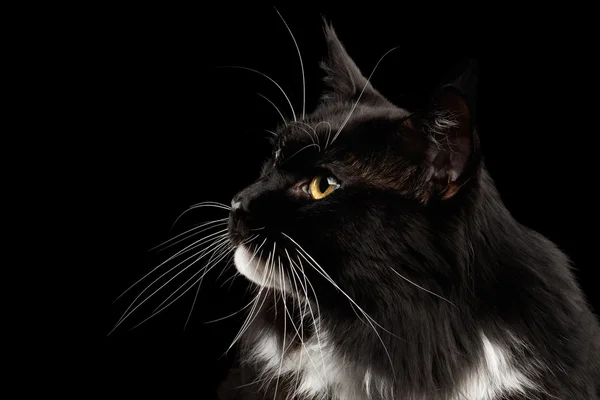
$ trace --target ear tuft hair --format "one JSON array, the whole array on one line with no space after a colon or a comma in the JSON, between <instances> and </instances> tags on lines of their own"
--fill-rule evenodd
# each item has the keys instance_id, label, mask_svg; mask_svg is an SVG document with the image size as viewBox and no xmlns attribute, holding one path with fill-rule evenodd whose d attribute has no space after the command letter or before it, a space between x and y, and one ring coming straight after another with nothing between
<instances>
[{"instance_id":1,"label":"ear tuft hair","mask_svg":"<svg viewBox=\"0 0 600 400\"><path fill-rule=\"evenodd\" d=\"M477 135L474 116L478 68L476 61L470 61L464 72L453 82L442 87L435 97L426 115L420 119L420 124L423 131L427 136L428 145L425 158L427 163L426 181L431 181L442 195L442 199L447 199L455 195L463 184L468 181L478 168L480 159L479 142Z\"/></svg>"}]
</instances>

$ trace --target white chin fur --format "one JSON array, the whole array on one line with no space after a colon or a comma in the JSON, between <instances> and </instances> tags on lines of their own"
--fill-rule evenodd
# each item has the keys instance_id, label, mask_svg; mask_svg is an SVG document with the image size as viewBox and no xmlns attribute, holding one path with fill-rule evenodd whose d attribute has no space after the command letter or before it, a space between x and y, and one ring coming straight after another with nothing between
<instances>
[{"instance_id":1,"label":"white chin fur","mask_svg":"<svg viewBox=\"0 0 600 400\"><path fill-rule=\"evenodd\" d=\"M258 255L254 255L246 246L240 245L236 250L234 256L234 262L238 271L248 279L259 286L279 289L281 288L280 279L280 275L278 272L278 265L270 265L268 269L266 263L260 259Z\"/></svg>"}]
</instances>

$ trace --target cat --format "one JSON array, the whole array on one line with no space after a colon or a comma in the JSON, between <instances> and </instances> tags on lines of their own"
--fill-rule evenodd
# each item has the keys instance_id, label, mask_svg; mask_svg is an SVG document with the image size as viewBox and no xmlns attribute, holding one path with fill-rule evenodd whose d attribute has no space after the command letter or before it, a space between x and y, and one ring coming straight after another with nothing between
<instances>
[{"instance_id":1,"label":"cat","mask_svg":"<svg viewBox=\"0 0 600 400\"><path fill-rule=\"evenodd\" d=\"M328 54L322 64L328 88L313 113L286 122L277 129L270 158L264 164L259 179L233 197L228 224L229 239L234 249L235 266L257 292L238 340L241 344L241 365L221 387L221 397L245 399L264 397L310 399L458 399L473 400L560 399L597 399L600 392L600 327L573 276L568 257L544 236L518 223L505 207L484 164L479 143L476 116L477 65L473 62L458 78L440 88L426 108L413 113L391 103L371 85L347 53L330 23L324 22Z\"/></svg>"}]
</instances>

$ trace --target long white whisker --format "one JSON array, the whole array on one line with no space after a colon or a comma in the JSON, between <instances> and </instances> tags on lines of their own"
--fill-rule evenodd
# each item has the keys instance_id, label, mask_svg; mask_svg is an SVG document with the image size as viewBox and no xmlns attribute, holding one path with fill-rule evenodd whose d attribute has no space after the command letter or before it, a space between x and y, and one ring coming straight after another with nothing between
<instances>
[{"instance_id":1,"label":"long white whisker","mask_svg":"<svg viewBox=\"0 0 600 400\"><path fill-rule=\"evenodd\" d=\"M260 93L258 93L256 94L263 98L271 104L276 110L280 116L285 126L286 125L287 127L287 123L286 119L283 114L277 106L268 98ZM278 136L273 132L269 132L271 133L275 136Z\"/></svg>"},{"instance_id":2,"label":"long white whisker","mask_svg":"<svg viewBox=\"0 0 600 400\"><path fill-rule=\"evenodd\" d=\"M277 13L285 25L287 29L291 36L297 51L299 58L302 76L303 94L302 118L303 120L305 116L306 93L305 75L304 70L303 62L300 50L296 40L290 28L285 20L276 8Z\"/></svg>"},{"instance_id":3,"label":"long white whisker","mask_svg":"<svg viewBox=\"0 0 600 400\"><path fill-rule=\"evenodd\" d=\"M390 355L384 342L373 324L373 322L381 327L381 326L374 321L361 307L357 305L355 301L342 290L328 275L324 270L321 271L315 267L319 266L311 263L311 261L306 258L300 253L299 253L311 266L327 280L346 297L348 298L353 305L357 307L357 309L362 312L369 324L378 338L384 348L393 372L394 370L393 363Z\"/></svg>"},{"instance_id":4,"label":"long white whisker","mask_svg":"<svg viewBox=\"0 0 600 400\"><path fill-rule=\"evenodd\" d=\"M322 276L327 280L347 298L350 300L350 301L368 320L376 325L384 331L393 336L401 340L406 341L406 340L394 334L378 323L371 317L344 291L339 287L320 265L303 249L300 247L298 248L312 260L307 259L302 253L297 251L298 255L305 259L309 264L311 266Z\"/></svg>"},{"instance_id":5,"label":"long white whisker","mask_svg":"<svg viewBox=\"0 0 600 400\"><path fill-rule=\"evenodd\" d=\"M291 121L294 123L301 124L305 125L312 130L313 134L312 134L304 128L300 126L296 126L305 132L311 139L312 143L316 145L319 149L321 152L321 148L319 142L319 138L314 128L306 123L302 121Z\"/></svg>"},{"instance_id":6,"label":"long white whisker","mask_svg":"<svg viewBox=\"0 0 600 400\"><path fill-rule=\"evenodd\" d=\"M272 269L265 268L263 272L263 283L260 288L257 294L255 302L249 313L249 315L242 327L226 351L226 352L230 350L234 345L243 335L246 331L252 324L258 315L267 298L267 295L263 296L263 300L259 306L258 303L262 294L265 289L264 283L269 279L272 273ZM256 310L256 314L254 314L254 310ZM270 253L268 257L270 257Z\"/></svg>"},{"instance_id":7,"label":"long white whisker","mask_svg":"<svg viewBox=\"0 0 600 400\"><path fill-rule=\"evenodd\" d=\"M447 302L453 306L458 309L458 308L454 303L447 299L413 282L407 278L402 275L392 268L389 268L401 278L415 286Z\"/></svg>"},{"instance_id":8,"label":"long white whisker","mask_svg":"<svg viewBox=\"0 0 600 400\"><path fill-rule=\"evenodd\" d=\"M294 267L290 262L290 269L292 272L291 276L293 281L296 296L298 303L298 307L300 314L300 343L304 345L304 317L306 310L306 304L302 310L301 303L300 295L299 293L295 275L298 276L294 271ZM300 374L303 356L303 351L300 351L300 354L298 362L298 368L297 366L296 371L295 387L298 388L299 384ZM295 301L293 301L292 307L294 307ZM299 276L298 278L299 282L300 280ZM300 286L302 286L301 283L300 281Z\"/></svg>"},{"instance_id":9,"label":"long white whisker","mask_svg":"<svg viewBox=\"0 0 600 400\"><path fill-rule=\"evenodd\" d=\"M188 324L194 309L197 299L202 283L202 277L198 282L198 286L196 291L192 305L184 326L184 330L185 330ZM221 253L225 254L230 253L232 249L231 246L227 246L227 242L225 246L225 251ZM207 262L207 265L210 264L213 259L214 255L218 253L216 248L211 257ZM215 265L219 264L217 260L214 264ZM213 268L211 268L207 269L207 273L208 271ZM223 258L219 258L219 262L221 259Z\"/></svg>"},{"instance_id":10,"label":"long white whisker","mask_svg":"<svg viewBox=\"0 0 600 400\"><path fill-rule=\"evenodd\" d=\"M178 289L173 292L161 303L156 307L154 311L158 309L172 297L182 288L197 275L201 273L206 270L205 275L208 271L209 266L213 266L212 260L214 259L214 255L218 254L217 258L222 259L221 256L225 253L229 252L233 249L229 245L228 238L224 237L217 240L219 241L214 243L217 245L211 250L211 254L210 258L206 261L205 265L202 267L182 284ZM207 254L209 250L205 250L205 254L203 254L186 267L186 269L197 262Z\"/></svg>"},{"instance_id":11,"label":"long white whisker","mask_svg":"<svg viewBox=\"0 0 600 400\"><path fill-rule=\"evenodd\" d=\"M305 146L299 150L295 152L292 156L286 158L284 161L288 161L296 155L302 151L309 147L315 146L319 146L318 145L313 143Z\"/></svg>"},{"instance_id":12,"label":"long white whisker","mask_svg":"<svg viewBox=\"0 0 600 400\"><path fill-rule=\"evenodd\" d=\"M366 318L375 333L382 344L389 360L393 372L394 370L393 363L390 355L384 342L373 324L373 322L381 327L381 325L377 324L357 303L344 291L340 288L326 272L304 249L294 240L285 233L281 232L281 233L296 245L302 252L298 252L315 270L327 280L341 293L353 304L361 311ZM305 257L302 253L306 254L311 260Z\"/></svg>"},{"instance_id":13,"label":"long white whisker","mask_svg":"<svg viewBox=\"0 0 600 400\"><path fill-rule=\"evenodd\" d=\"M254 298L252 302L252 306L246 318L243 323L238 332L232 341L232 342L228 348L225 352L225 354L231 349L243 334L246 330L249 325L250 325L253 318L254 310L258 310L261 308L257 305L260 300L260 297L262 293L262 290L259 290ZM266 271L266 269L263 273L263 278Z\"/></svg>"},{"instance_id":14,"label":"long white whisker","mask_svg":"<svg viewBox=\"0 0 600 400\"><path fill-rule=\"evenodd\" d=\"M274 400L276 399L279 382L283 365L283 361L285 356L286 350L286 345L285 347L287 332L287 318L284 316L283 320L284 324L284 329L282 337L282 346L280 359L279 374L278 372L274 393ZM290 315L287 312L284 281L282 274L283 274L283 269L281 268L281 264L279 261L279 279L282 292L282 303L287 314ZM274 242L273 253L274 255L275 253L276 242ZM290 345L292 344L293 340L291 340ZM292 319L291 315L289 319Z\"/></svg>"},{"instance_id":15,"label":"long white whisker","mask_svg":"<svg viewBox=\"0 0 600 400\"><path fill-rule=\"evenodd\" d=\"M218 322L226 319L238 314L243 311L249 307L253 304L253 300L252 300L245 306L239 310L226 316L218 318L213 320L205 321L204 324L208 324Z\"/></svg>"},{"instance_id":16,"label":"long white whisker","mask_svg":"<svg viewBox=\"0 0 600 400\"><path fill-rule=\"evenodd\" d=\"M214 237L226 237L227 228L226 228L210 234L198 240L197 240L183 248L163 262L157 267L159 267L180 256L188 252L197 248L207 242Z\"/></svg>"},{"instance_id":17,"label":"long white whisker","mask_svg":"<svg viewBox=\"0 0 600 400\"><path fill-rule=\"evenodd\" d=\"M190 229L177 235L170 239L148 250L151 251L160 247L161 247L161 251L176 245L198 234L214 228L218 226L227 224L228 218L224 218L212 221L193 227ZM172 243L170 243L178 238L191 232L197 230L198 231ZM200 228L206 227L204 229L200 229ZM210 224L211 226L205 227Z\"/></svg>"},{"instance_id":18,"label":"long white whisker","mask_svg":"<svg viewBox=\"0 0 600 400\"><path fill-rule=\"evenodd\" d=\"M309 360L313 366L319 377L322 383L325 384L325 382L311 356L303 341L301 339L301 345L306 353ZM289 311L286 304L285 300L285 298L283 302L285 312L289 318L292 325L298 337L301 337L301 335L293 320L293 317ZM286 318L284 318L284 328L285 324ZM285 290L283 290L284 292L284 297L285 295ZM282 353L282 358L283 356L283 351ZM281 285L282 285L283 288L283 282ZM285 328L284 329L285 332Z\"/></svg>"},{"instance_id":19,"label":"long white whisker","mask_svg":"<svg viewBox=\"0 0 600 400\"><path fill-rule=\"evenodd\" d=\"M234 338L232 342L228 348L225 353L227 353L235 344L243 334L250 325L253 319L253 314L258 305L257 316L259 311L266 299L266 295L259 307L258 304L260 300L260 296L262 293L265 286L264 285L268 270L266 267L263 273L263 284L257 294L253 303L253 305L247 317L242 326ZM262 255L261 249L267 239L264 239L263 241L254 252L252 256L248 262L252 261L260 250L259 258L260 259Z\"/></svg>"},{"instance_id":20,"label":"long white whisker","mask_svg":"<svg viewBox=\"0 0 600 400\"><path fill-rule=\"evenodd\" d=\"M113 329L109 334L113 332L122 322L138 308L152 297L159 291L179 275L188 269L192 265L196 262L200 260L204 255L200 256L196 261L184 268L171 278L165 283L161 286L149 296L132 309L131 309L137 300L155 283L165 275L171 271L176 268L184 262L196 256L203 252L201 251L195 254L183 261L178 264L163 274L149 285L138 295L127 309L119 320L116 325ZM218 239L209 246L209 248L217 243L219 239Z\"/></svg>"},{"instance_id":21,"label":"long white whisker","mask_svg":"<svg viewBox=\"0 0 600 400\"><path fill-rule=\"evenodd\" d=\"M212 262L208 262L183 283L154 309L153 314L154 315L166 308L176 300L192 288L199 282L201 283L203 279L219 262L225 258L232 249L229 247L227 241L221 241L219 245L212 250L213 255L218 252L219 256L214 258ZM201 273L201 276L189 286L187 290L185 291L167 306L163 307L162 306L188 283ZM193 261L186 269L198 262L201 259L199 258Z\"/></svg>"},{"instance_id":22,"label":"long white whisker","mask_svg":"<svg viewBox=\"0 0 600 400\"><path fill-rule=\"evenodd\" d=\"M401 46L397 46L387 51L379 60L374 67L357 99L348 115L334 136L331 142L332 143L334 142L350 118L357 106L364 92L368 86L370 81L378 66L385 57L391 52L399 48Z\"/></svg>"},{"instance_id":23,"label":"long white whisker","mask_svg":"<svg viewBox=\"0 0 600 400\"><path fill-rule=\"evenodd\" d=\"M119 297L123 296L124 294L143 280L159 268L175 258L182 252L193 250L189 247L197 247L202 245L209 241L214 240L211 245L208 245L206 249L209 249L212 245L218 241L223 237L226 237L226 229L206 236L204 238L197 241L188 246L180 252L166 260L153 269L143 277L131 286L124 292ZM131 305L148 289L156 282L176 268L183 263L196 256L202 253L203 249L202 251L196 253L177 264L165 272L157 278L144 289L134 300ZM221 234L215 238L210 237L217 235Z\"/></svg>"},{"instance_id":24,"label":"long white whisker","mask_svg":"<svg viewBox=\"0 0 600 400\"><path fill-rule=\"evenodd\" d=\"M197 288L191 308L185 323L184 326L184 330L186 330L188 324L196 304L197 298L200 291L202 281L199 281L198 284Z\"/></svg>"},{"instance_id":25,"label":"long white whisker","mask_svg":"<svg viewBox=\"0 0 600 400\"><path fill-rule=\"evenodd\" d=\"M326 149L329 143L330 137L332 130L331 124L327 121L321 121L315 125L315 133L316 131L316 130L321 123L327 124L328 125L328 129L327 138L324 148L325 147Z\"/></svg>"},{"instance_id":26,"label":"long white whisker","mask_svg":"<svg viewBox=\"0 0 600 400\"><path fill-rule=\"evenodd\" d=\"M191 247L195 246L199 246L205 243L210 238L218 234L227 231L225 229L206 236L204 238L200 239L189 245L185 248L176 254L170 257L166 260L154 268L120 294L113 302L113 303L120 299L124 295L137 285L142 281L151 275L155 271L187 250L191 250ZM172 268L160 277L163 276L173 269Z\"/></svg>"},{"instance_id":27,"label":"long white whisker","mask_svg":"<svg viewBox=\"0 0 600 400\"><path fill-rule=\"evenodd\" d=\"M222 203L217 202L207 201L208 202L204 202L196 204L191 206L183 212L178 216L173 224L172 223L172 228L176 225L180 218L181 218L188 212L194 209L199 208L206 207L210 207L222 209L227 211L231 211L231 207L226 205Z\"/></svg>"},{"instance_id":28,"label":"long white whisker","mask_svg":"<svg viewBox=\"0 0 600 400\"><path fill-rule=\"evenodd\" d=\"M240 66L223 66L217 68L230 68L246 70L256 73L264 77L270 81L277 86L277 87L282 93L286 99L291 110L293 115L294 121L296 121L297 120L294 109L291 102L289 98L285 92L282 88L276 81L265 74L257 70L251 68Z\"/></svg>"},{"instance_id":29,"label":"long white whisker","mask_svg":"<svg viewBox=\"0 0 600 400\"><path fill-rule=\"evenodd\" d=\"M260 236L256 234L252 235L243 241L240 245L244 245L250 243L254 240ZM216 279L216 281L218 281L224 272L228 265L227 264L219 274Z\"/></svg>"},{"instance_id":30,"label":"long white whisker","mask_svg":"<svg viewBox=\"0 0 600 400\"><path fill-rule=\"evenodd\" d=\"M300 331L301 335L300 340L303 347L304 347L304 316L306 312L307 305L312 318L318 345L322 361L322 368L325 367L324 357L322 351L323 347L320 340L318 328L312 310L308 296L306 285L302 286L302 281L295 270L295 263L293 263L286 248L285 250L286 254L290 263L290 269L292 272L292 276L298 299L298 308L301 309L300 306L301 303L300 296L296 283L296 277L298 278L298 282L303 290L305 295L304 310L301 311L300 325ZM315 363L307 352L309 359L318 373ZM301 365L303 353L300 351L299 366ZM296 386L297 388L300 374L296 375ZM305 280L305 285L306 283L306 277L304 274Z\"/></svg>"},{"instance_id":31,"label":"long white whisker","mask_svg":"<svg viewBox=\"0 0 600 400\"><path fill-rule=\"evenodd\" d=\"M195 286L196 283L201 282L205 275L211 271L218 263L222 258L221 258L208 268L197 281L192 284L182 293L168 304L158 310L156 310L148 317L133 327L132 330L136 328L142 324L167 308L176 301L184 295ZM196 275L203 271L201 270L194 275ZM180 287L177 291L178 291L182 288ZM192 263L193 265L197 260ZM223 258L227 255L225 254Z\"/></svg>"},{"instance_id":32,"label":"long white whisker","mask_svg":"<svg viewBox=\"0 0 600 400\"><path fill-rule=\"evenodd\" d=\"M304 291L306 299L306 303L308 306L315 330L315 333L321 356L322 360L322 365L325 366L324 358L322 350L323 348L320 338L319 333L319 324L316 322L308 294L307 283L310 284L312 291L315 296L319 319L320 324L320 308L316 297L316 293L314 289L307 278L301 263L299 267L304 277L305 284L303 287L300 277L295 270L294 266L296 265L291 258L286 248L285 252L291 265L291 269L298 277L299 282Z\"/></svg>"}]
</instances>

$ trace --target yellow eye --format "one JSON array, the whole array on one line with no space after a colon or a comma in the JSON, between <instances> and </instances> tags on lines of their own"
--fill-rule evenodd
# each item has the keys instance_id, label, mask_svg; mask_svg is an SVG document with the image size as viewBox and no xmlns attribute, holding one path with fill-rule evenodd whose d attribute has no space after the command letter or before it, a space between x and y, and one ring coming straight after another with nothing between
<instances>
[{"instance_id":1,"label":"yellow eye","mask_svg":"<svg viewBox=\"0 0 600 400\"><path fill-rule=\"evenodd\" d=\"M340 187L337 181L332 177L327 177L315 176L312 180L309 186L309 191L311 196L314 200L318 200L323 198L329 195L334 191Z\"/></svg>"}]
</instances>

